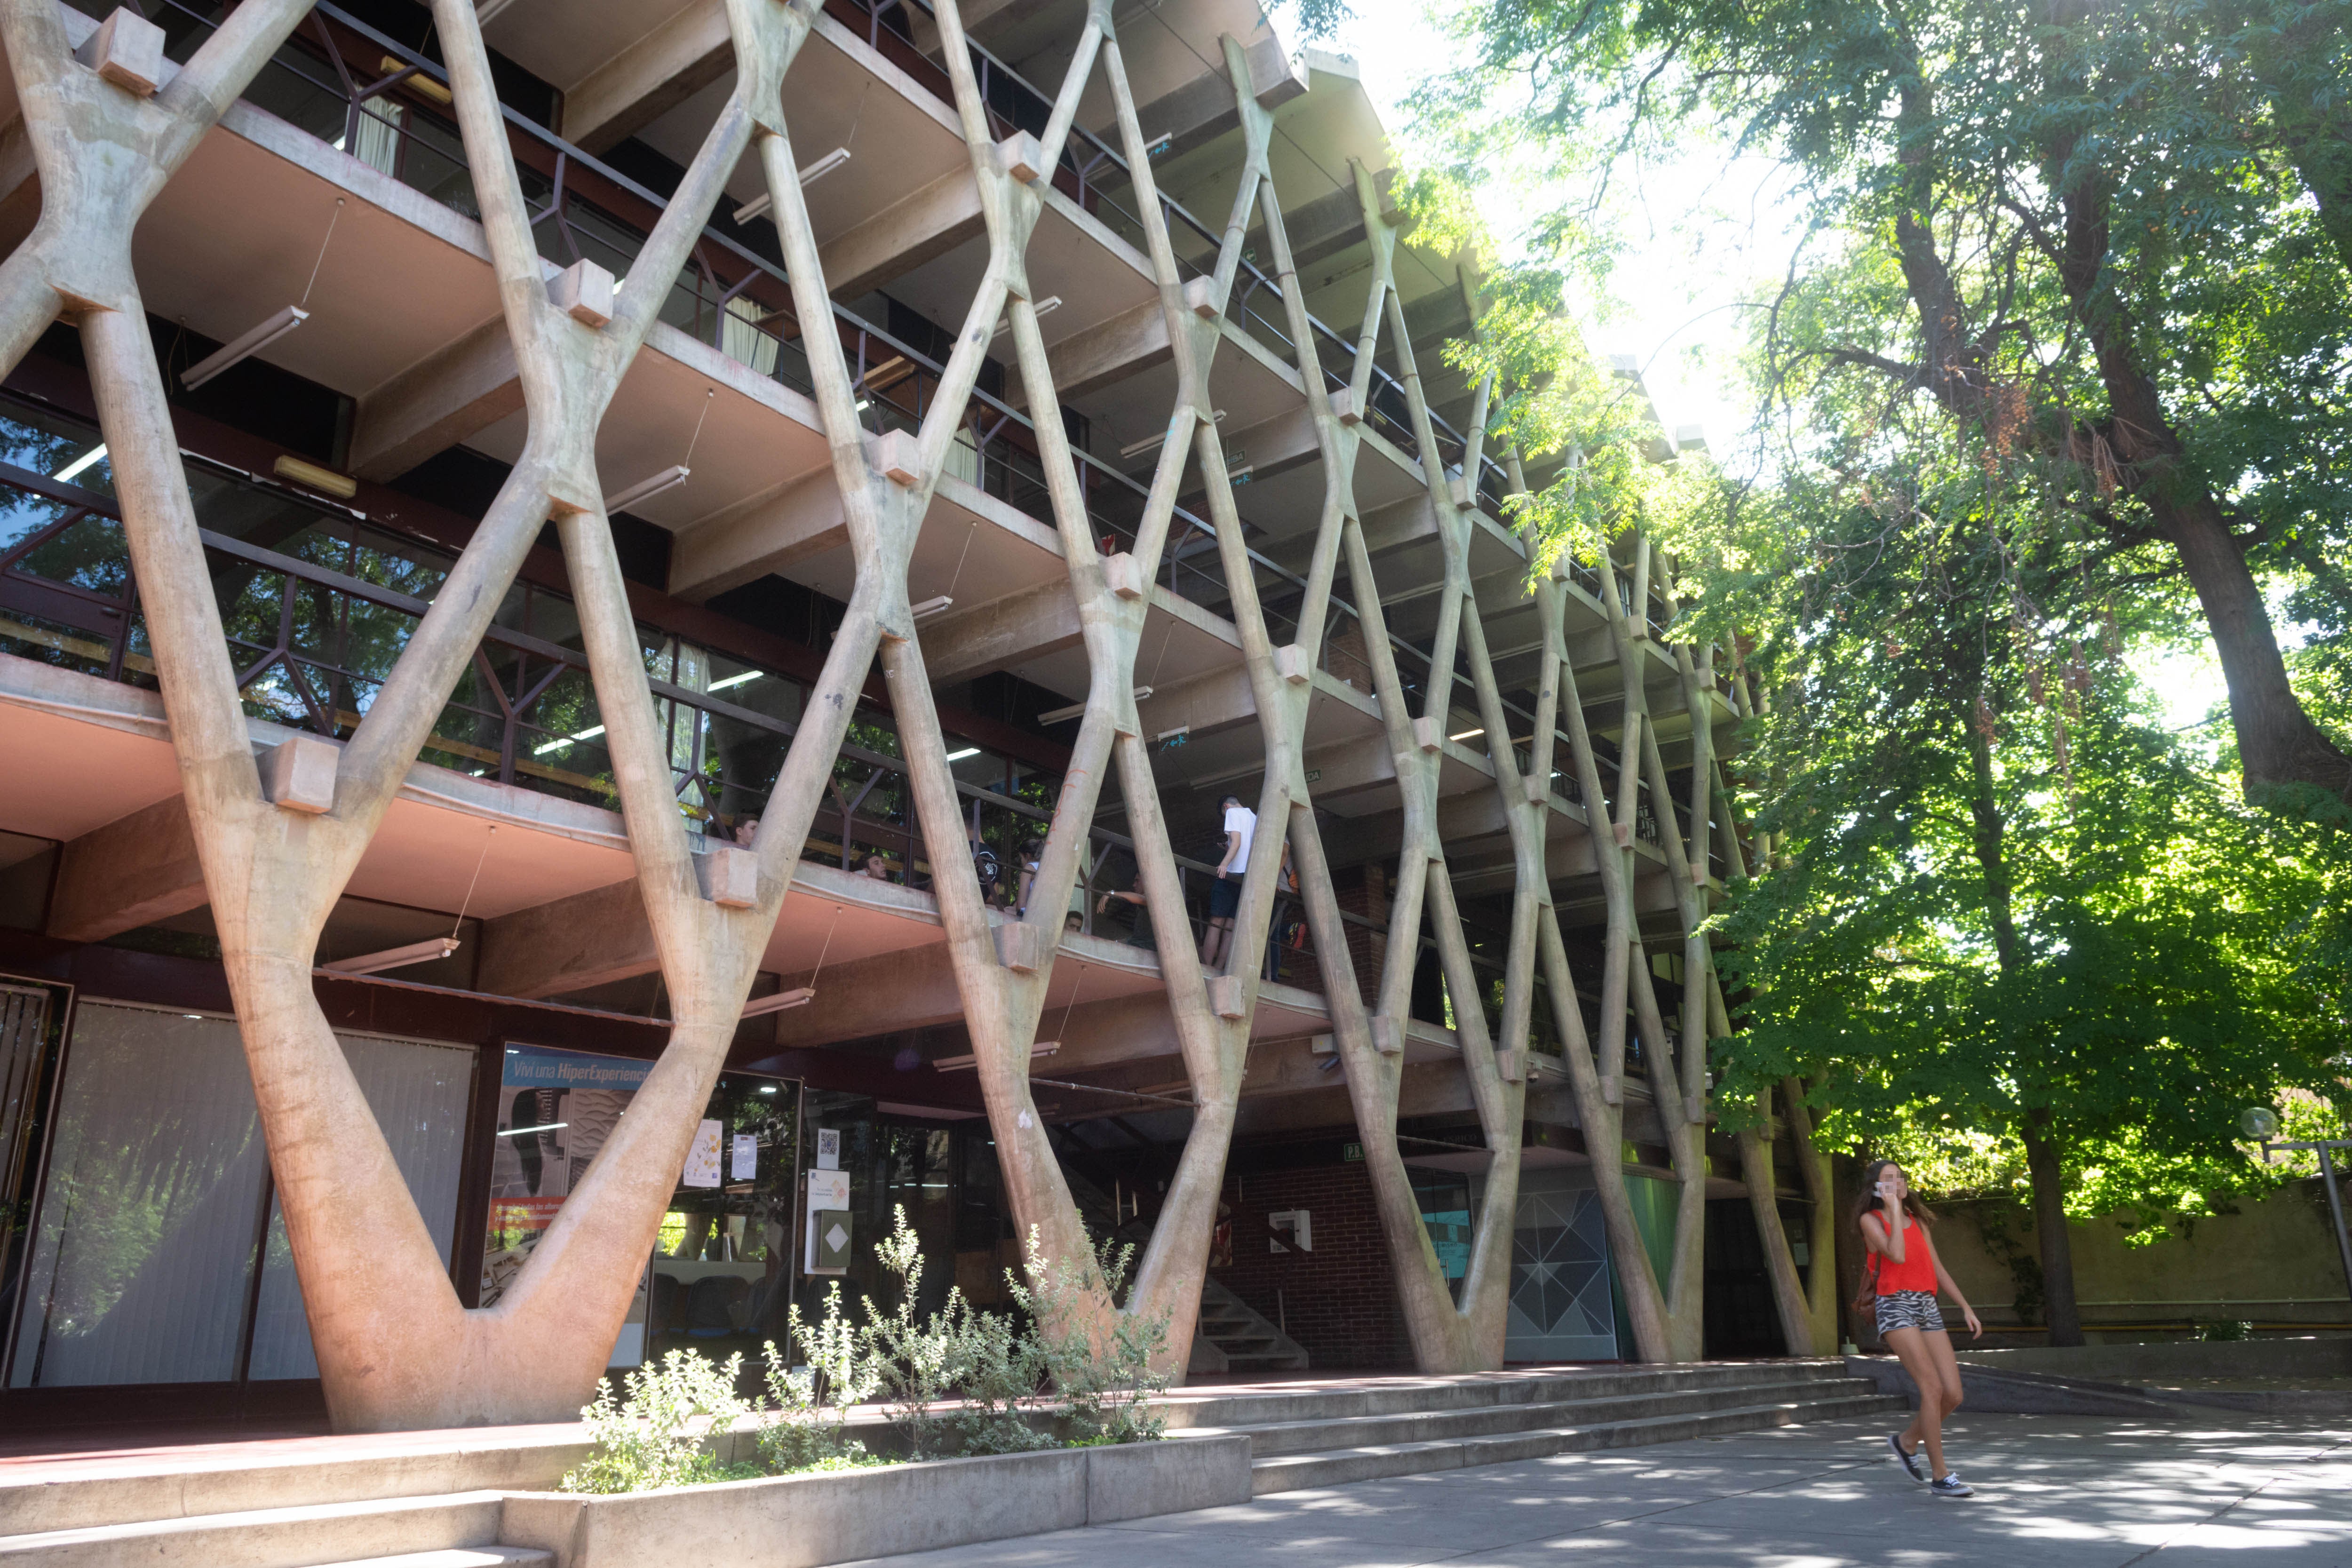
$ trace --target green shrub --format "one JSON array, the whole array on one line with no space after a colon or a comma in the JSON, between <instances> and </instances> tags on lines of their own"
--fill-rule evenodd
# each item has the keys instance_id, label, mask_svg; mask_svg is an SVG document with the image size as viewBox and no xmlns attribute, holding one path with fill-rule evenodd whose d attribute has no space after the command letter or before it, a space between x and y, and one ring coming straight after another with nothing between
<instances>
[{"instance_id":1,"label":"green shrub","mask_svg":"<svg viewBox=\"0 0 2352 1568\"><path fill-rule=\"evenodd\" d=\"M763 1472L756 1466L724 1464L705 1447L710 1434L727 1429L750 1411L735 1391L742 1360L739 1353L721 1365L683 1350L672 1350L656 1365L638 1368L625 1375L626 1401L623 1405L610 1382L581 1414L595 1446L590 1455L560 1480L560 1489L572 1493L620 1493L754 1477Z\"/></svg>"}]
</instances>

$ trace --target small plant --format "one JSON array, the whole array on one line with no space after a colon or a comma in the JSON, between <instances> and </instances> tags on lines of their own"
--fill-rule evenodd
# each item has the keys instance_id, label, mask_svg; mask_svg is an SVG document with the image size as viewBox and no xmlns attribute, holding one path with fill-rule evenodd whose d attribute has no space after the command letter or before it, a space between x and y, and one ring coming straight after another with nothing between
<instances>
[{"instance_id":1,"label":"small plant","mask_svg":"<svg viewBox=\"0 0 2352 1568\"><path fill-rule=\"evenodd\" d=\"M1030 1285L1006 1273L1013 1297L1031 1316L1039 1358L1075 1428L1073 1443L1105 1441L1121 1443L1158 1439L1165 1434L1165 1419L1154 1414L1150 1401L1167 1388L1171 1374L1159 1369L1168 1340L1167 1316L1142 1317L1119 1310L1100 1321L1091 1306L1104 1296L1116 1302L1127 1286L1135 1248L1106 1239L1088 1263L1048 1262L1034 1228L1028 1239Z\"/></svg>"},{"instance_id":2,"label":"small plant","mask_svg":"<svg viewBox=\"0 0 2352 1568\"><path fill-rule=\"evenodd\" d=\"M788 1311L788 1339L808 1360L798 1367L772 1341L764 1345L767 1405L760 1414L758 1443L771 1474L835 1469L883 1462L845 1435L849 1408L871 1397L879 1384L876 1367L860 1352L860 1332L842 1316L839 1282L829 1288L824 1317L813 1325L803 1321L796 1303Z\"/></svg>"},{"instance_id":3,"label":"small plant","mask_svg":"<svg viewBox=\"0 0 2352 1568\"><path fill-rule=\"evenodd\" d=\"M2252 1339L2253 1325L2251 1321L2229 1320L2200 1321L2195 1325L2196 1339L2208 1342L2235 1342Z\"/></svg>"},{"instance_id":4,"label":"small plant","mask_svg":"<svg viewBox=\"0 0 2352 1568\"><path fill-rule=\"evenodd\" d=\"M595 1446L589 1456L560 1480L560 1489L570 1493L620 1493L754 1477L763 1472L757 1466L725 1464L706 1447L709 1435L729 1428L750 1410L735 1392L741 1364L740 1352L720 1365L684 1350L673 1350L656 1365L642 1367L625 1374L625 1403L608 1382L581 1415Z\"/></svg>"}]
</instances>

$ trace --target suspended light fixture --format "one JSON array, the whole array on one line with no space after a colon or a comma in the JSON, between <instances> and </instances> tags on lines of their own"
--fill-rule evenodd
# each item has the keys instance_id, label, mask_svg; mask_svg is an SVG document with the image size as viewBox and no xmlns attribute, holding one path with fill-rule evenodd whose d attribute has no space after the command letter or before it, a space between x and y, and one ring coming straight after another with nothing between
<instances>
[{"instance_id":1,"label":"suspended light fixture","mask_svg":"<svg viewBox=\"0 0 2352 1568\"><path fill-rule=\"evenodd\" d=\"M814 986L803 986L777 993L766 997L753 999L746 1004L741 1012L741 1016L747 1018L763 1016L806 1005L813 1001L815 992Z\"/></svg>"},{"instance_id":2,"label":"suspended light fixture","mask_svg":"<svg viewBox=\"0 0 2352 1568\"><path fill-rule=\"evenodd\" d=\"M836 148L801 168L797 175L798 183L803 189L840 168L852 158L846 146ZM738 206L733 215L735 224L742 225L768 214L772 205L772 193L762 192L760 195Z\"/></svg>"},{"instance_id":3,"label":"suspended light fixture","mask_svg":"<svg viewBox=\"0 0 2352 1568\"><path fill-rule=\"evenodd\" d=\"M942 614L952 606L954 600L948 595L939 595L911 605L910 612L912 618L919 621Z\"/></svg>"},{"instance_id":4,"label":"suspended light fixture","mask_svg":"<svg viewBox=\"0 0 2352 1568\"><path fill-rule=\"evenodd\" d=\"M1034 302L1034 314L1041 318L1060 308L1063 302L1059 295L1051 295ZM1000 336L1011 330L1012 323L1009 318L997 328L993 336Z\"/></svg>"},{"instance_id":5,"label":"suspended light fixture","mask_svg":"<svg viewBox=\"0 0 2352 1568\"><path fill-rule=\"evenodd\" d=\"M320 965L323 969L347 974L368 974L446 958L455 952L461 944L457 938L439 937L401 947L335 961Z\"/></svg>"},{"instance_id":6,"label":"suspended light fixture","mask_svg":"<svg viewBox=\"0 0 2352 1568\"><path fill-rule=\"evenodd\" d=\"M976 1068L976 1053L932 1059L929 1065L936 1072L971 1070ZM1054 1055L1058 1051L1060 1042L1055 1040L1038 1041L1030 1047L1030 1058Z\"/></svg>"},{"instance_id":7,"label":"suspended light fixture","mask_svg":"<svg viewBox=\"0 0 2352 1568\"><path fill-rule=\"evenodd\" d=\"M1084 700L1068 706L1039 714L1036 721L1039 724L1049 725L1062 722L1083 714L1087 705ZM1133 699L1140 703L1153 695L1154 689L1149 685L1133 688Z\"/></svg>"},{"instance_id":8,"label":"suspended light fixture","mask_svg":"<svg viewBox=\"0 0 2352 1568\"><path fill-rule=\"evenodd\" d=\"M1168 433L1164 430L1119 448L1119 455L1122 459L1130 458L1143 452L1163 445ZM1219 409L1213 413L1213 423L1222 423L1226 417L1226 411Z\"/></svg>"},{"instance_id":9,"label":"suspended light fixture","mask_svg":"<svg viewBox=\"0 0 2352 1568\"><path fill-rule=\"evenodd\" d=\"M294 330L308 319L309 313L299 306L290 305L180 374L184 389L195 390Z\"/></svg>"},{"instance_id":10,"label":"suspended light fixture","mask_svg":"<svg viewBox=\"0 0 2352 1568\"><path fill-rule=\"evenodd\" d=\"M604 510L608 515L625 510L636 504L686 482L692 470L683 464L671 466L638 483L604 499Z\"/></svg>"}]
</instances>

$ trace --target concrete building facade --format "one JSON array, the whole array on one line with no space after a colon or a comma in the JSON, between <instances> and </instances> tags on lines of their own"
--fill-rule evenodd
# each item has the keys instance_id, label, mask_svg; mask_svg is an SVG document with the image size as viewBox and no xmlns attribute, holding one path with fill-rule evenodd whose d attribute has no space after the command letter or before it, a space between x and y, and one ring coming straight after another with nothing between
<instances>
[{"instance_id":1,"label":"concrete building facade","mask_svg":"<svg viewBox=\"0 0 2352 1568\"><path fill-rule=\"evenodd\" d=\"M85 14L50 0L0 0L9 99L0 201L0 1075L6 1242L0 1409L69 1421L138 1389L151 1411L325 1411L345 1431L568 1418L604 1371L673 1345L754 1346L831 1284L879 1289L871 1244L903 1210L944 1289L993 1301L1024 1246L1078 1260L1106 1234L1137 1247L1133 1283L1086 1310L1164 1315L1186 1366L1423 1367L1828 1348L1834 1289L1827 1183L1793 1083L1764 1132L1714 1132L1704 1041L1727 1026L1703 918L1761 846L1731 817L1723 769L1755 695L1727 652L1675 641L1673 570L1639 538L1538 573L1509 501L1554 474L1486 438L1494 389L1450 367L1444 345L1476 331L1477 258L1419 249L1392 202L1381 127L1345 58L1292 47L1250 5L865 0L354 0Z\"/></svg>"}]
</instances>

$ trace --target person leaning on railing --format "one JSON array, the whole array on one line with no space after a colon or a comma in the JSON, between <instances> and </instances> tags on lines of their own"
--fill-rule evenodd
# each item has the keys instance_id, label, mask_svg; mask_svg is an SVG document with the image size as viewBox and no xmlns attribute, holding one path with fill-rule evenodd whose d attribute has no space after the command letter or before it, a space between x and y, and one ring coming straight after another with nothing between
<instances>
[{"instance_id":1,"label":"person leaning on railing","mask_svg":"<svg viewBox=\"0 0 2352 1568\"><path fill-rule=\"evenodd\" d=\"M1228 794L1221 798L1225 842L1224 851L1210 889L1209 918L1199 957L1204 968L1214 970L1229 956L1234 921L1237 915L1249 853L1256 827L1256 814L1243 805L1237 795Z\"/></svg>"}]
</instances>

